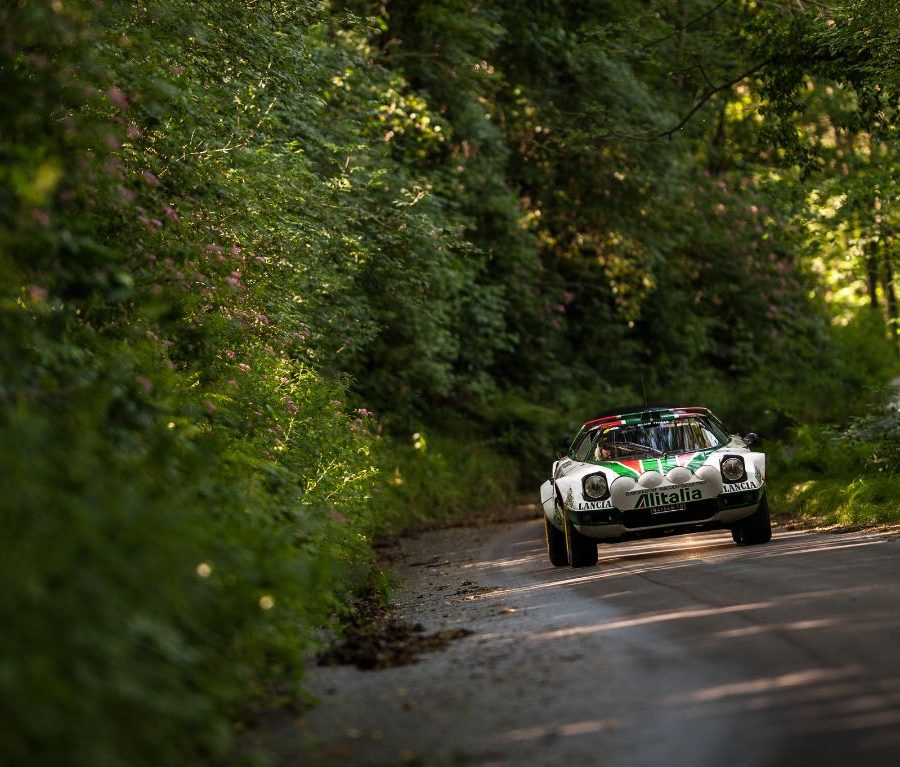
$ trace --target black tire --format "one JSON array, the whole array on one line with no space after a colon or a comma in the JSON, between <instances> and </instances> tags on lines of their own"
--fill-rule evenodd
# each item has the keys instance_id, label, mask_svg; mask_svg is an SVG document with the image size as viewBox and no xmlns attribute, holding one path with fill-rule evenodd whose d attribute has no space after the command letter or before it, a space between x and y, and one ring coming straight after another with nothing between
<instances>
[{"instance_id":1,"label":"black tire","mask_svg":"<svg viewBox=\"0 0 900 767\"><path fill-rule=\"evenodd\" d=\"M543 515L546 546L548 555L550 562L553 566L559 567L567 565L569 561L566 546L565 533L559 530L551 524L545 514Z\"/></svg>"},{"instance_id":2,"label":"black tire","mask_svg":"<svg viewBox=\"0 0 900 767\"><path fill-rule=\"evenodd\" d=\"M737 524L732 530L732 537L737 544L743 546L764 544L770 542L772 536L770 514L766 495L764 495L756 511L751 516Z\"/></svg>"},{"instance_id":3,"label":"black tire","mask_svg":"<svg viewBox=\"0 0 900 767\"><path fill-rule=\"evenodd\" d=\"M598 546L596 541L580 533L575 529L564 509L565 531L565 539L568 561L571 567L578 568L596 565L598 561Z\"/></svg>"}]
</instances>

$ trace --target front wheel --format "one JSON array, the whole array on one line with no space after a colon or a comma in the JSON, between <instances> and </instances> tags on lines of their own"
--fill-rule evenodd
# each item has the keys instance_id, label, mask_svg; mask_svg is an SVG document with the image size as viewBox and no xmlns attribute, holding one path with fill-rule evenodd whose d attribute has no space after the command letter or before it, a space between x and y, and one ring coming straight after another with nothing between
<instances>
[{"instance_id":1,"label":"front wheel","mask_svg":"<svg viewBox=\"0 0 900 767\"><path fill-rule=\"evenodd\" d=\"M596 565L598 561L598 546L595 540L578 532L572 524L564 509L565 529L565 539L569 565L574 568Z\"/></svg>"},{"instance_id":2,"label":"front wheel","mask_svg":"<svg viewBox=\"0 0 900 767\"><path fill-rule=\"evenodd\" d=\"M568 557L566 545L565 534L552 525L546 515L543 515L546 546L549 559L552 565L558 567L564 566L568 564Z\"/></svg>"},{"instance_id":3,"label":"front wheel","mask_svg":"<svg viewBox=\"0 0 900 767\"><path fill-rule=\"evenodd\" d=\"M732 529L733 539L739 546L764 544L769 542L772 536L770 514L766 495L764 495L757 509L751 516L735 525Z\"/></svg>"}]
</instances>

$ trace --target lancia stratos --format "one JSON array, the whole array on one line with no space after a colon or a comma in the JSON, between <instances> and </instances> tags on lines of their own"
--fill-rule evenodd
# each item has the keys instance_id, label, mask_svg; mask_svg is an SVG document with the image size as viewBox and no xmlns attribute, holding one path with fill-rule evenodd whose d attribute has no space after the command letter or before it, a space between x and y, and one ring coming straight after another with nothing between
<instances>
[{"instance_id":1,"label":"lancia stratos","mask_svg":"<svg viewBox=\"0 0 900 767\"><path fill-rule=\"evenodd\" d=\"M551 476L540 488L547 553L553 566L585 567L598 563L598 544L716 529L729 529L736 545L766 544L772 537L766 490L766 454L752 450L758 439L754 433L741 437L733 434L705 407L646 407L620 409L585 422L565 452L553 464Z\"/></svg>"}]
</instances>

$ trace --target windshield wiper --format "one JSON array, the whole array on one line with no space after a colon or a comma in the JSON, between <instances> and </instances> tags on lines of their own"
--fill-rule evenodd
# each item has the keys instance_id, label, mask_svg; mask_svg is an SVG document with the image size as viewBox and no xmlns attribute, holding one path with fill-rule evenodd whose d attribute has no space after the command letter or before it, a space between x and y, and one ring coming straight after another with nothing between
<instances>
[{"instance_id":1,"label":"windshield wiper","mask_svg":"<svg viewBox=\"0 0 900 767\"><path fill-rule=\"evenodd\" d=\"M652 453L659 456L665 455L664 451L658 449L650 446L639 443L627 442L620 442L615 444L618 446L623 446L627 448L640 450Z\"/></svg>"}]
</instances>

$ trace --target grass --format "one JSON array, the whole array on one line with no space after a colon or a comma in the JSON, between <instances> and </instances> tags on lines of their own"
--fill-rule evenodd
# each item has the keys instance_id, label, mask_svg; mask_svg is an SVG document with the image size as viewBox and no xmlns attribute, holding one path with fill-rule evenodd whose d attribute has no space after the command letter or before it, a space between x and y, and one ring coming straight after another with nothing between
<instances>
[{"instance_id":1,"label":"grass","mask_svg":"<svg viewBox=\"0 0 900 767\"><path fill-rule=\"evenodd\" d=\"M856 422L843 430L806 426L796 429L790 441L771 446L769 473L773 512L778 520L806 521L821 525L849 527L865 527L900 523L900 444L896 441L897 415L887 415Z\"/></svg>"}]
</instances>

